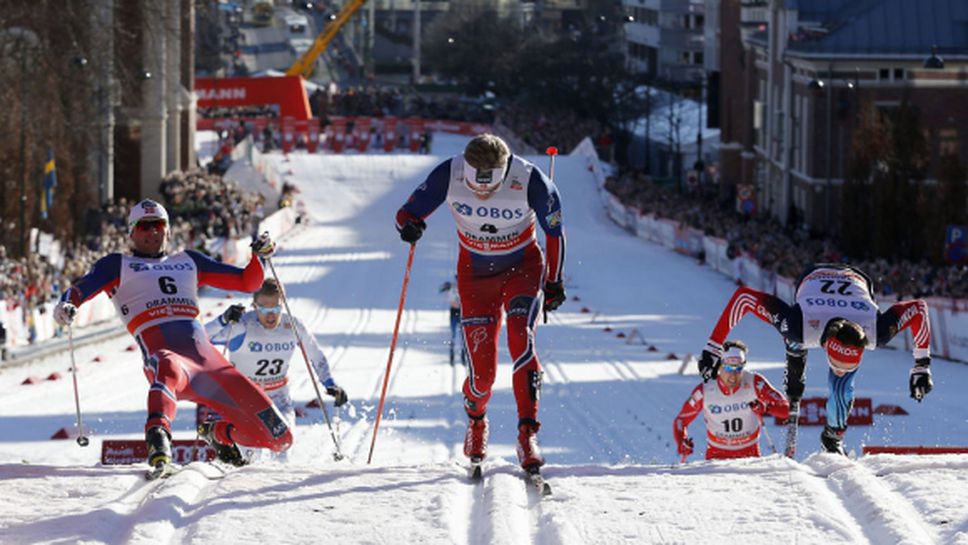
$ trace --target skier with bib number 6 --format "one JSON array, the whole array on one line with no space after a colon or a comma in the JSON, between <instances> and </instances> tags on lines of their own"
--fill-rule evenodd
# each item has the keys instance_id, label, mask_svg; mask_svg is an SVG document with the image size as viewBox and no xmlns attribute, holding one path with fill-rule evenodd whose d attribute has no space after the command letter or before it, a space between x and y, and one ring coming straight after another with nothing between
<instances>
[{"instance_id":1,"label":"skier with bib number 6","mask_svg":"<svg viewBox=\"0 0 968 545\"><path fill-rule=\"evenodd\" d=\"M147 199L135 204L128 216L129 237L133 248L132 254L112 253L98 260L90 271L65 291L54 311L54 319L63 326L72 323L78 307L102 291L110 297L123 323L136 340L143 357L145 375L150 385L147 402L148 414L145 429L151 478L167 476L171 470L171 424L175 417L177 400L188 400L214 408L224 419L200 430L202 435L217 451L221 460L238 465L245 463L236 444L284 452L292 443L292 434L289 425L264 393L226 360L211 343L197 317L199 313L198 289L203 286L250 292L257 290L262 283L264 274L261 259L272 255L275 245L266 234L252 243L252 258L244 269L223 264L192 250L170 254L166 252L170 232L167 210L157 202Z\"/></svg>"}]
</instances>

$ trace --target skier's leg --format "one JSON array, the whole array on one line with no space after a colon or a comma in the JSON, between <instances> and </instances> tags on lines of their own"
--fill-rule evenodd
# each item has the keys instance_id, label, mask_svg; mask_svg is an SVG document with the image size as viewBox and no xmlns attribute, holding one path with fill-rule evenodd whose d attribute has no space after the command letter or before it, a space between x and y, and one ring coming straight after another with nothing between
<instances>
[{"instance_id":1,"label":"skier's leg","mask_svg":"<svg viewBox=\"0 0 968 545\"><path fill-rule=\"evenodd\" d=\"M826 407L826 426L821 435L821 444L827 452L846 454L843 444L843 438L847 428L849 415L852 408L854 393L854 383L856 371L849 372L839 377L831 368L828 372L828 397Z\"/></svg>"},{"instance_id":2,"label":"skier's leg","mask_svg":"<svg viewBox=\"0 0 968 545\"><path fill-rule=\"evenodd\" d=\"M200 354L202 371L193 377L190 386L194 393L206 399L202 402L211 407L224 418L215 425L214 435L217 441L226 444L236 443L249 447L268 448L274 451L287 450L292 442L291 430L284 417L263 391L223 358L213 346L206 342L197 344Z\"/></svg>"},{"instance_id":3,"label":"skier's leg","mask_svg":"<svg viewBox=\"0 0 968 545\"><path fill-rule=\"evenodd\" d=\"M143 370L150 384L147 401L148 417L144 428L146 432L154 427L161 427L170 434L171 430L171 423L175 417L179 395L186 387L189 378L177 354L167 350L160 350L147 357Z\"/></svg>"},{"instance_id":4,"label":"skier's leg","mask_svg":"<svg viewBox=\"0 0 968 545\"><path fill-rule=\"evenodd\" d=\"M462 324L464 345L469 357L468 374L463 386L466 413L472 417L481 417L485 414L496 372L498 355L498 335L501 319L501 303L500 280L494 277L477 278L469 274L458 274L458 287L462 303Z\"/></svg>"},{"instance_id":5,"label":"skier's leg","mask_svg":"<svg viewBox=\"0 0 968 545\"><path fill-rule=\"evenodd\" d=\"M540 394L542 372L535 345L535 327L543 302L541 291L543 271L543 261L539 251L528 252L520 270L510 272L502 294L508 322L507 330L509 351L513 360L512 383L519 416L518 426L519 430L517 452L522 467L530 469L539 467L545 463L537 444L536 435L540 427L538 419L538 405Z\"/></svg>"}]
</instances>

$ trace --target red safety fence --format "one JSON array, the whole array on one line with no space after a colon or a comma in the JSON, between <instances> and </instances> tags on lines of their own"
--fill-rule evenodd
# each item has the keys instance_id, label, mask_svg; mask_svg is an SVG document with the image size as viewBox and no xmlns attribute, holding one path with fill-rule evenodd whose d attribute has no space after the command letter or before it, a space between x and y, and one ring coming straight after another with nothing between
<instances>
[{"instance_id":1,"label":"red safety fence","mask_svg":"<svg viewBox=\"0 0 968 545\"><path fill-rule=\"evenodd\" d=\"M863 448L863 454L904 454L927 455L950 454L968 454L968 447L942 446L877 446L865 445Z\"/></svg>"},{"instance_id":2,"label":"red safety fence","mask_svg":"<svg viewBox=\"0 0 968 545\"><path fill-rule=\"evenodd\" d=\"M416 118L332 116L324 128L318 118L301 119L287 116L277 118L255 117L198 119L196 126L197 130L220 130L231 131L244 122L252 133L259 135L268 127L273 131L285 153L295 148L304 148L311 153L322 151L338 154L352 149L362 153L368 152L371 148L389 153L398 148L408 149L412 152L419 152L425 132L439 132L472 136L492 131L491 126L486 124Z\"/></svg>"}]
</instances>

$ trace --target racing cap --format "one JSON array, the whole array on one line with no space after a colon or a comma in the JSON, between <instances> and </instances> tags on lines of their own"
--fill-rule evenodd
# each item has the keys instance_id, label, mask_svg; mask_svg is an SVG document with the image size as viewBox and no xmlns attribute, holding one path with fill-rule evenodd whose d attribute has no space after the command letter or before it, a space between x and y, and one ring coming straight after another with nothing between
<instances>
[{"instance_id":1,"label":"racing cap","mask_svg":"<svg viewBox=\"0 0 968 545\"><path fill-rule=\"evenodd\" d=\"M856 370L861 361L866 345L866 335L859 325L841 318L836 318L827 324L822 343L829 365L839 377L846 373Z\"/></svg>"},{"instance_id":2,"label":"racing cap","mask_svg":"<svg viewBox=\"0 0 968 545\"><path fill-rule=\"evenodd\" d=\"M144 199L132 207L128 216L128 228L129 236L134 230L136 225L142 221L149 220L160 220L165 222L166 230L169 223L168 213L165 208L159 203L151 199Z\"/></svg>"},{"instance_id":3,"label":"racing cap","mask_svg":"<svg viewBox=\"0 0 968 545\"><path fill-rule=\"evenodd\" d=\"M480 196L486 196L491 194L499 189L505 178L506 165L497 168L487 169L477 169L470 165L465 158L463 175L465 184L471 191Z\"/></svg>"}]
</instances>

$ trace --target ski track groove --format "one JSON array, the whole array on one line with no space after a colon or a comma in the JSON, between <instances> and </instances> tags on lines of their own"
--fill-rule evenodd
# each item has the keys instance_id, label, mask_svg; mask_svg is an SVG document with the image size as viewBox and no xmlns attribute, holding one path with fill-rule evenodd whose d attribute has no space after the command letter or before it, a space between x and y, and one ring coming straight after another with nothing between
<instances>
[{"instance_id":1,"label":"ski track groove","mask_svg":"<svg viewBox=\"0 0 968 545\"><path fill-rule=\"evenodd\" d=\"M888 484L882 482L875 473L854 460L836 458L833 462L824 465L821 459L809 459L804 463L824 479L824 484L841 503L848 514L853 517L867 539L872 543L894 543L900 545L930 545L935 543L933 532L926 528L922 521L922 515L914 505L902 494L893 490Z\"/></svg>"}]
</instances>

